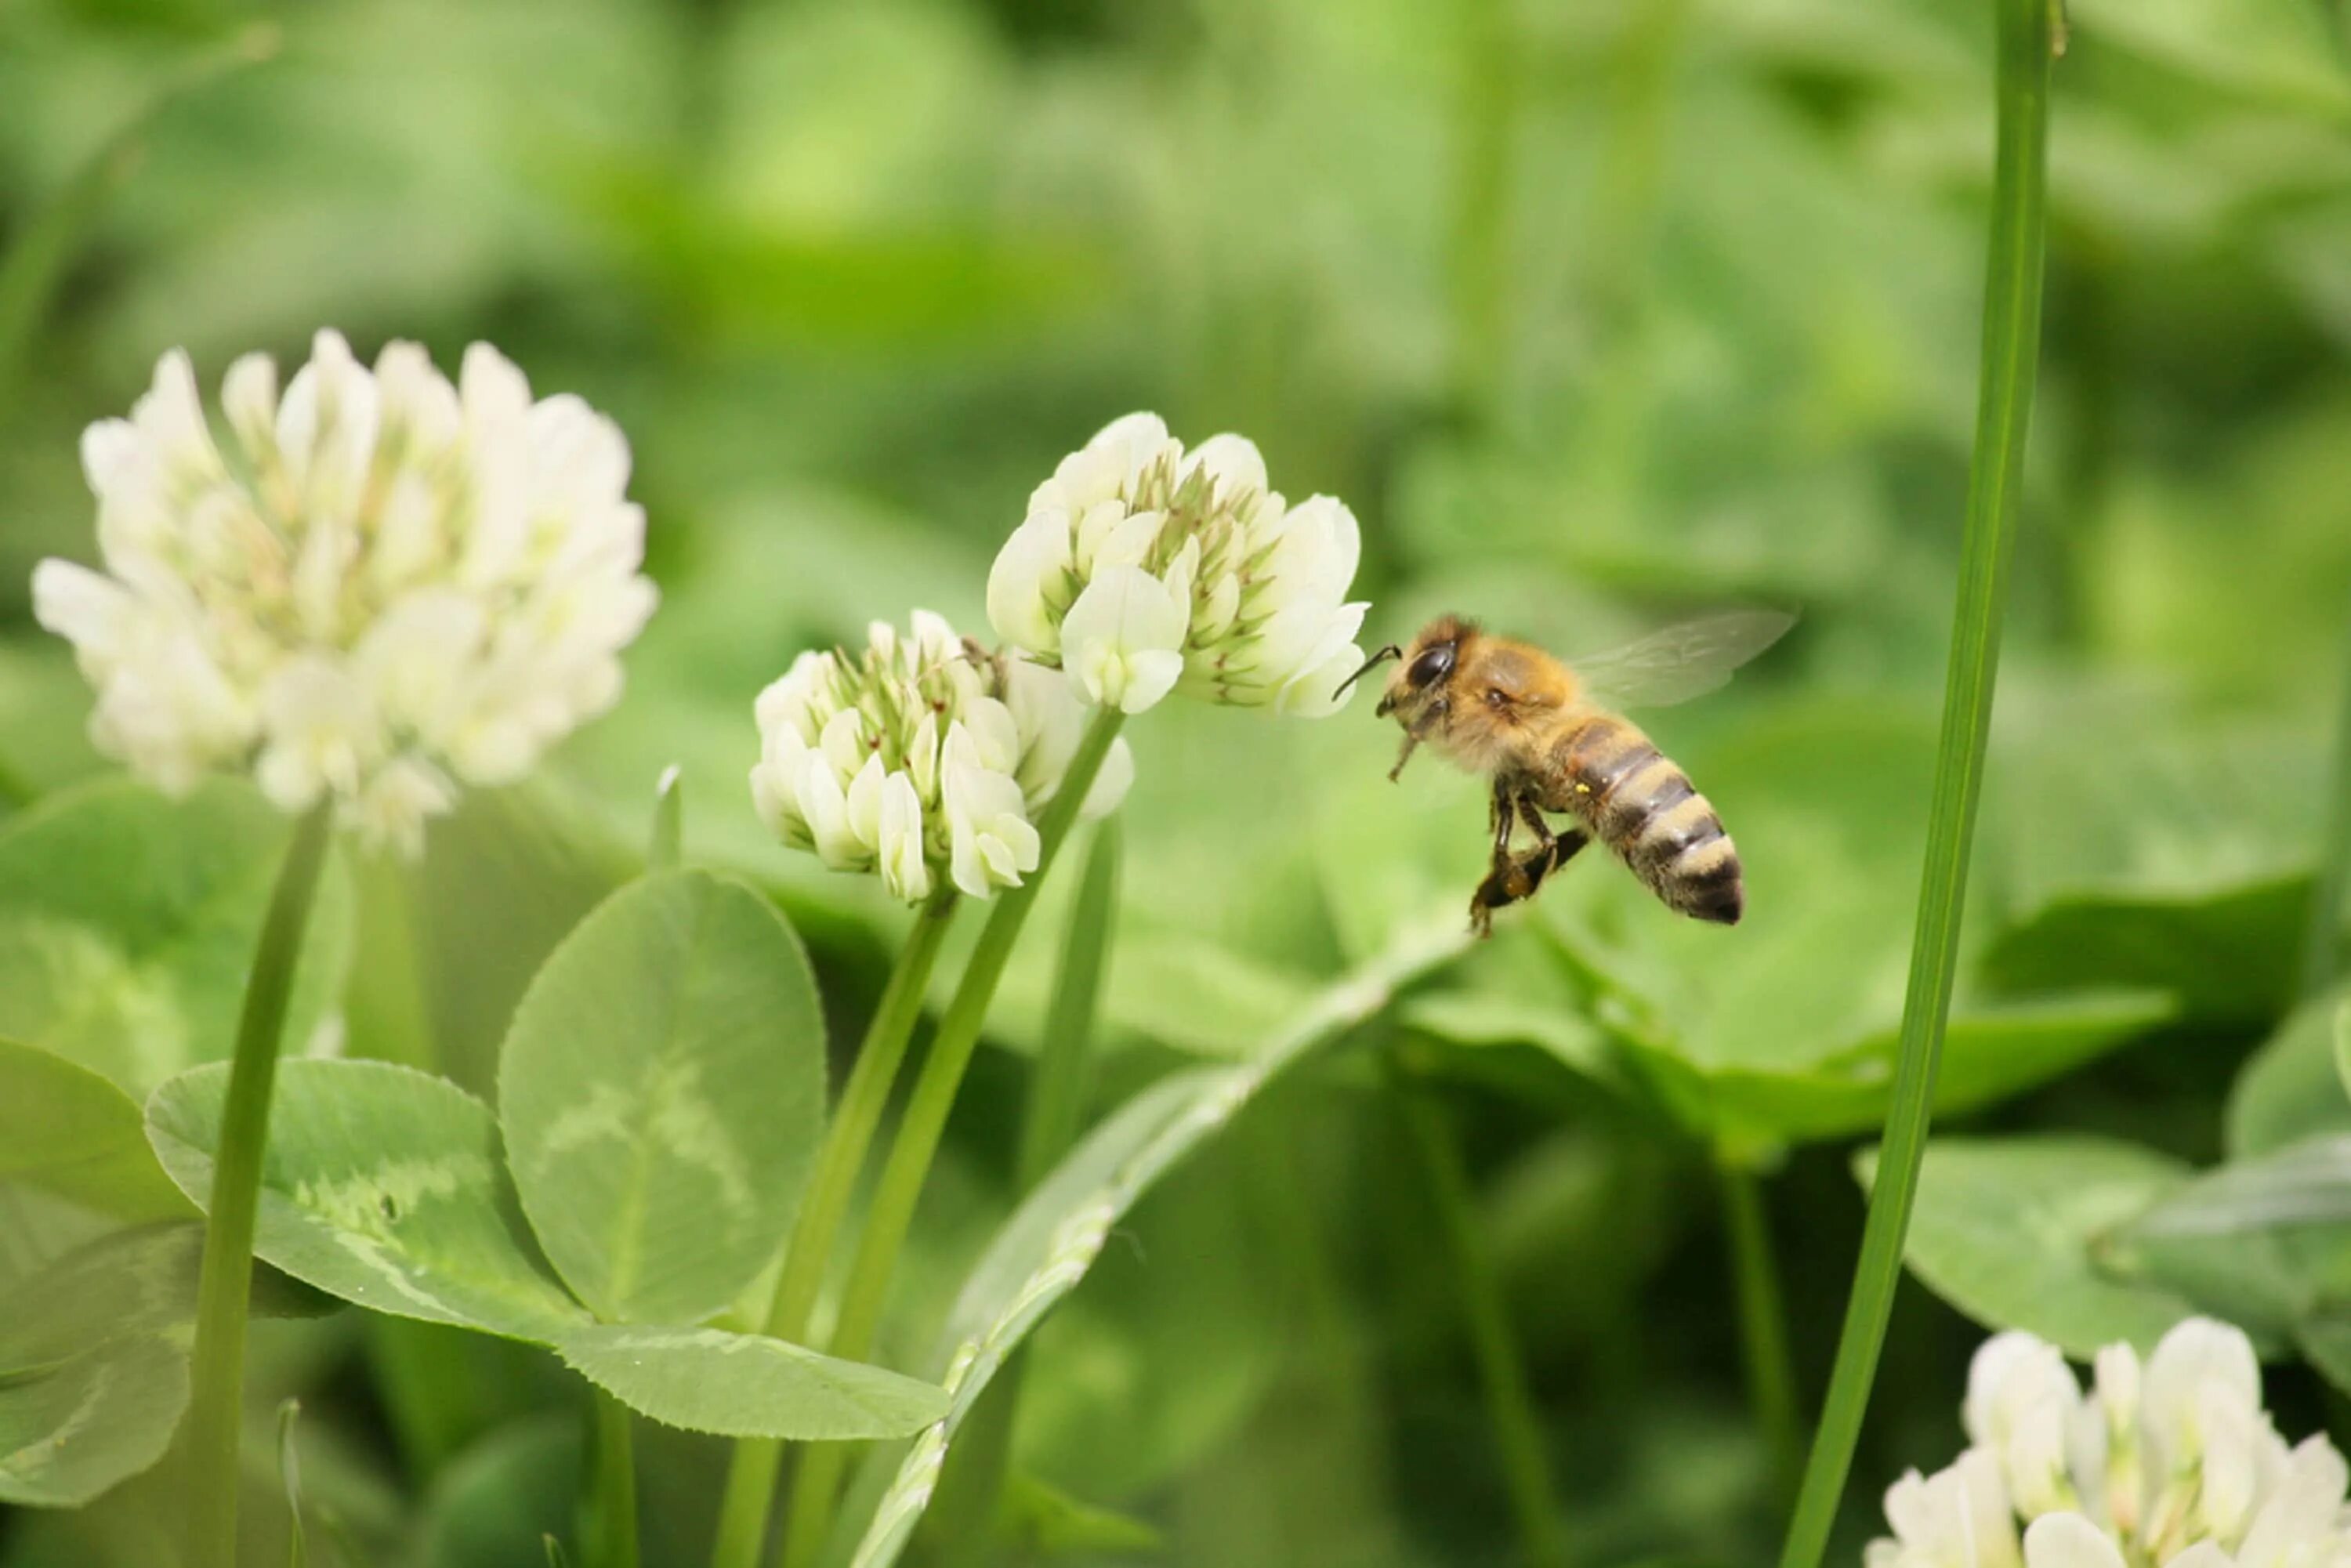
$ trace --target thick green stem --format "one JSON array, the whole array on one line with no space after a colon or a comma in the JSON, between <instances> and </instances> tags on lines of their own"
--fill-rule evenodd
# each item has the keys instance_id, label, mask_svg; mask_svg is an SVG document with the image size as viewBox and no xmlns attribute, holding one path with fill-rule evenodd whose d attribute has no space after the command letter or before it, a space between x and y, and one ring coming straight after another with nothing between
<instances>
[{"instance_id":1,"label":"thick green stem","mask_svg":"<svg viewBox=\"0 0 2351 1568\"><path fill-rule=\"evenodd\" d=\"M946 885L921 907L872 1019L827 1132L786 1251L764 1328L771 1335L798 1343L805 1337L853 1191L921 1011L935 960L956 907L954 889ZM745 1438L737 1442L729 1465L712 1561L715 1568L752 1568L759 1562L783 1449L779 1441Z\"/></svg>"},{"instance_id":2,"label":"thick green stem","mask_svg":"<svg viewBox=\"0 0 2351 1568\"><path fill-rule=\"evenodd\" d=\"M1408 1130L1420 1158L1461 1303L1525 1563L1531 1568L1557 1568L1565 1562L1561 1517L1541 1430L1527 1390L1522 1357L1510 1326L1494 1268L1478 1229L1473 1194L1457 1134L1428 1094L1407 1086L1398 1096Z\"/></svg>"},{"instance_id":3,"label":"thick green stem","mask_svg":"<svg viewBox=\"0 0 2351 1568\"><path fill-rule=\"evenodd\" d=\"M2325 834L2321 843L2306 929L2302 977L2303 995L2312 997L2329 989L2335 979L2341 946L2341 925L2346 894L2351 892L2351 635L2347 635L2333 763L2326 780Z\"/></svg>"},{"instance_id":4,"label":"thick green stem","mask_svg":"<svg viewBox=\"0 0 2351 1568\"><path fill-rule=\"evenodd\" d=\"M595 1457L592 1468L590 1497L591 1519L585 1555L591 1568L638 1568L639 1552L635 1479L630 1411L608 1393L595 1389Z\"/></svg>"},{"instance_id":5,"label":"thick green stem","mask_svg":"<svg viewBox=\"0 0 2351 1568\"><path fill-rule=\"evenodd\" d=\"M1998 0L1997 153L1987 277L1979 413L1954 630L1924 868L1896 1075L1852 1292L1824 1407L1782 1553L1782 1568L1816 1568L1825 1548L1854 1455L1899 1274L1905 1235L1914 1201L1957 965L1960 915L1990 724L2009 564L2013 554L2039 343L2043 282L2052 0Z\"/></svg>"},{"instance_id":6,"label":"thick green stem","mask_svg":"<svg viewBox=\"0 0 2351 1568\"><path fill-rule=\"evenodd\" d=\"M256 1210L274 1079L284 1020L309 912L325 861L330 835L331 805L322 804L298 821L266 913L246 991L230 1076L208 1211L191 1376L191 1408L185 1429L190 1517L187 1548L193 1568L235 1568L244 1353Z\"/></svg>"},{"instance_id":7,"label":"thick green stem","mask_svg":"<svg viewBox=\"0 0 2351 1568\"><path fill-rule=\"evenodd\" d=\"M930 1167L1001 976L1031 906L1123 721L1123 714L1107 707L1098 710L1039 825L1040 863L1020 885L999 894L937 1030L880 1176L842 1300L840 1319L827 1350L834 1355L860 1361L871 1348L892 1277ZM845 1443L812 1446L795 1478L787 1525L786 1568L809 1568L829 1533L837 1487L852 1449Z\"/></svg>"},{"instance_id":8,"label":"thick green stem","mask_svg":"<svg viewBox=\"0 0 2351 1568\"><path fill-rule=\"evenodd\" d=\"M1778 1496L1784 1498L1794 1487L1803 1450L1803 1437L1776 1255L1758 1180L1752 1172L1728 1163L1719 1163L1728 1246L1740 1311L1743 1359L1750 1405L1769 1451Z\"/></svg>"}]
</instances>

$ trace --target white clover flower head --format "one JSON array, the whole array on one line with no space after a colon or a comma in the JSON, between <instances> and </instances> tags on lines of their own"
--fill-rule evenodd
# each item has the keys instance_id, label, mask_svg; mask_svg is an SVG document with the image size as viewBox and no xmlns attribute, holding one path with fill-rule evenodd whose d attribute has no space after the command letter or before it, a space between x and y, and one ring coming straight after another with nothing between
<instances>
[{"instance_id":1,"label":"white clover flower head","mask_svg":"<svg viewBox=\"0 0 2351 1568\"><path fill-rule=\"evenodd\" d=\"M1363 658L1355 641L1367 604L1346 599L1361 555L1358 524L1343 503L1320 495L1292 507L1270 487L1264 462L1254 444L1238 435L1217 434L1188 453L1155 415L1136 413L1114 422L1071 456L1030 496L1026 518L1003 546L990 573L987 607L996 632L1016 648L1065 669L1088 701L1140 713L1176 689L1224 704L1321 717L1343 706L1336 688Z\"/></svg>"},{"instance_id":2,"label":"white clover flower head","mask_svg":"<svg viewBox=\"0 0 2351 1568\"><path fill-rule=\"evenodd\" d=\"M943 879L973 897L1019 883L1040 858L1036 819L1060 788L1082 736L1084 709L1063 674L1013 657L988 654L928 612L916 611L904 635L886 622L872 624L863 652L807 652L759 696L755 709L763 751L749 777L754 803L764 821L789 845L811 852L835 870L877 873L893 895L913 904L928 898ZM1095 818L1115 809L1133 779L1132 753L1116 741L1089 790L1081 815Z\"/></svg>"},{"instance_id":3,"label":"white clover flower head","mask_svg":"<svg viewBox=\"0 0 2351 1568\"><path fill-rule=\"evenodd\" d=\"M2210 1319L2188 1319L2168 1331L2143 1369L2128 1345L2108 1346L2095 1356L2095 1391L2085 1396L2057 1349L2021 1332L1998 1334L1976 1354L1962 1416L1971 1445L1949 1469L1923 1479L1914 1471L1887 1492L1886 1515L1894 1533L1867 1549L1867 1568L2012 1568L2021 1559L2024 1568L2332 1568L2351 1559L2344 1505L2351 1471L2325 1437L2314 1436L2289 1452L2262 1406L2258 1364L2242 1332Z\"/></svg>"},{"instance_id":4,"label":"white clover flower head","mask_svg":"<svg viewBox=\"0 0 2351 1568\"><path fill-rule=\"evenodd\" d=\"M42 625L70 641L99 696L90 728L99 747L174 793L213 770L249 768L272 801L293 812L331 798L345 826L413 853L427 819L451 809L460 782L491 786L517 780L550 745L617 700L622 679L618 656L651 615L657 594L641 572L644 516L624 497L631 456L618 428L575 396L533 400L523 374L485 343L470 347L454 387L416 344L390 344L370 371L335 332L322 331L280 397L271 360L246 355L225 376L221 407L231 440L215 443L187 356L169 352L128 420L102 420L83 435L82 462L98 502L99 570L50 559L33 573L34 609Z\"/></svg>"}]
</instances>

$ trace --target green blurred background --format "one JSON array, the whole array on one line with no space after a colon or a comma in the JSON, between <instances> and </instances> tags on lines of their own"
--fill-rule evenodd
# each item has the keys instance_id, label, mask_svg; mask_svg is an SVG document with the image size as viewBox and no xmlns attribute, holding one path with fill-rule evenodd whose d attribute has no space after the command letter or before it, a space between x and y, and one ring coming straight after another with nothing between
<instances>
[{"instance_id":1,"label":"green blurred background","mask_svg":"<svg viewBox=\"0 0 2351 1568\"><path fill-rule=\"evenodd\" d=\"M1906 958L1971 431L1991 131L1990 6L1963 0L391 0L266 8L200 0L0 0L0 757L16 805L100 769L80 736L88 692L27 614L32 563L92 547L78 433L130 405L165 348L187 347L207 385L248 348L298 361L314 329L424 341L446 368L477 337L614 415L630 437L664 607L629 659L630 693L528 796L478 800L434 839L423 943L437 1064L477 1089L530 967L634 853L659 768L685 768L688 852L771 885L813 948L844 1041L871 1005L901 917L876 893L769 846L747 806L751 698L797 652L923 605L977 632L987 561L1057 458L1129 408L1256 439L1283 491L1341 495L1364 521L1367 641L1455 608L1572 653L1725 601L1798 607L1799 630L1729 691L1652 725L1722 809L1748 858L1751 919L1734 933L1676 925L1611 864L1583 862L1486 948L1270 1100L1148 1201L1040 1342L1018 1437L1029 1557L1203 1564L1510 1563L1518 1559L1449 1260L1396 1099L1423 1095L1464 1135L1479 1224L1524 1351L1575 1561L1760 1563L1776 1546L1780 1479L1749 1408L1719 1207L1725 1169L1760 1180L1785 1274L1802 1402L1818 1403L1861 1215L1849 1157L1878 1115ZM2210 1159L2229 1082L2300 986L2351 591L2351 99L2340 16L2322 0L2077 0L2055 101L2047 347L1946 1106L1961 1129L2086 1128ZM1394 736L1362 706L1315 727L1167 704L1138 723L1102 1099L1193 1059L1244 1056L1322 984L1414 922L1458 910L1480 868L1482 790L1428 759L1390 787ZM345 1314L261 1328L263 1389L303 1395L310 1479L375 1562L521 1563L566 1515L581 1393L544 1354ZM965 1265L1009 1203L1011 1135L1067 885L1018 961L925 1207L886 1352L911 1367ZM1901 1300L1839 1552L1851 1554L1898 1469L1948 1459L1974 1324L1912 1286ZM648 1562L699 1560L722 1454L674 1433L645 1442ZM0 1563L144 1563L138 1484L84 1515L0 1518ZM2313 1377L2273 1375L2283 1423L2341 1416ZM366 914L348 1028L368 1047ZM264 23L275 57L229 64Z\"/></svg>"}]
</instances>

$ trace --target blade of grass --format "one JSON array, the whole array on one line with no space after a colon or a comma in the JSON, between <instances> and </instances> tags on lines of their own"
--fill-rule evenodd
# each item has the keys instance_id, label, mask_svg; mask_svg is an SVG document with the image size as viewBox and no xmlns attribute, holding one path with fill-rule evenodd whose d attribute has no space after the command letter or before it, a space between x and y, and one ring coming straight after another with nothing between
<instances>
[{"instance_id":1,"label":"blade of grass","mask_svg":"<svg viewBox=\"0 0 2351 1568\"><path fill-rule=\"evenodd\" d=\"M1000 892L938 1028L881 1174L844 1293L838 1324L826 1350L841 1358L862 1361L869 1352L916 1205L998 982L1029 910L1125 716L1115 708L1098 709L1039 824L1040 850L1037 868L1019 885ZM837 1491L852 1451L848 1444L831 1443L808 1448L794 1481L786 1536L785 1568L809 1568L831 1530Z\"/></svg>"},{"instance_id":2,"label":"blade of grass","mask_svg":"<svg viewBox=\"0 0 2351 1568\"><path fill-rule=\"evenodd\" d=\"M1086 1086L1097 999L1113 935L1121 849L1118 822L1113 817L1096 829L1081 875L1048 1015L1045 1033L1026 1104L1017 1176L1018 1192L1025 1198L1076 1142ZM985 1543L997 1515L1009 1466L1011 1440L1028 1357L1019 1351L968 1421L962 1440L949 1453L924 1531L929 1538L959 1544L969 1557L985 1557Z\"/></svg>"},{"instance_id":3,"label":"blade of grass","mask_svg":"<svg viewBox=\"0 0 2351 1568\"><path fill-rule=\"evenodd\" d=\"M305 1568L307 1554L304 1529L298 1458L295 1443L295 1429L300 1408L299 1400L290 1396L280 1403L277 1440L280 1478L289 1511L289 1568Z\"/></svg>"},{"instance_id":4,"label":"blade of grass","mask_svg":"<svg viewBox=\"0 0 2351 1568\"><path fill-rule=\"evenodd\" d=\"M657 780L654 813L648 851L648 867L652 870L672 869L679 865L682 851L683 784L680 769L674 764L664 770Z\"/></svg>"},{"instance_id":5,"label":"blade of grass","mask_svg":"<svg viewBox=\"0 0 2351 1568\"><path fill-rule=\"evenodd\" d=\"M1896 1072L1852 1292L1828 1392L1783 1550L1782 1568L1818 1568L1844 1489L1884 1339L1915 1196L1955 976L1969 854L1979 802L2037 366L2043 281L2049 80L2053 47L2054 0L1998 0L1997 152L1986 282L1978 427L1971 465L1954 631Z\"/></svg>"},{"instance_id":6,"label":"blade of grass","mask_svg":"<svg viewBox=\"0 0 2351 1568\"><path fill-rule=\"evenodd\" d=\"M325 864L331 831L332 804L321 804L298 821L277 882L248 977L222 1123L220 1152L209 1199L192 1368L190 1413L184 1429L190 1515L187 1547L193 1568L235 1568L245 1340L257 1201L272 1090L287 1003L311 904Z\"/></svg>"},{"instance_id":7,"label":"blade of grass","mask_svg":"<svg viewBox=\"0 0 2351 1568\"><path fill-rule=\"evenodd\" d=\"M1525 1563L1531 1568L1561 1568L1566 1560L1561 1516L1541 1428L1527 1388L1524 1364L1477 1219L1474 1196L1457 1132L1427 1090L1399 1082L1396 1099L1422 1168L1463 1312Z\"/></svg>"},{"instance_id":8,"label":"blade of grass","mask_svg":"<svg viewBox=\"0 0 2351 1568\"><path fill-rule=\"evenodd\" d=\"M106 202L137 165L142 140L159 116L177 101L226 76L276 56L283 37L276 25L263 23L244 29L226 44L200 52L167 74L132 114L84 162L57 193L23 228L0 266L0 418L5 418L15 401L32 338L61 277Z\"/></svg>"}]
</instances>

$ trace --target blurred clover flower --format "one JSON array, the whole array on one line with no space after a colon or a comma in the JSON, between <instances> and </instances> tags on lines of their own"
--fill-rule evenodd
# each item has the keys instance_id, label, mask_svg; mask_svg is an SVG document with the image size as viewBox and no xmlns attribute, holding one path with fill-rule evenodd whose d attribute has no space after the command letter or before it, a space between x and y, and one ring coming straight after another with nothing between
<instances>
[{"instance_id":1,"label":"blurred clover flower","mask_svg":"<svg viewBox=\"0 0 2351 1568\"><path fill-rule=\"evenodd\" d=\"M1188 455L1156 415L1136 413L1114 422L1067 459L1030 497L1026 518L996 558L987 587L988 615L999 636L1040 660L1063 667L1090 701L1137 714L1177 688L1223 703L1319 717L1341 706L1335 690L1363 657L1354 642L1367 605L1345 601L1361 551L1357 522L1343 503L1321 495L1290 507L1271 489L1258 448L1238 435L1217 434Z\"/></svg>"},{"instance_id":2,"label":"blurred clover flower","mask_svg":"<svg viewBox=\"0 0 2351 1568\"><path fill-rule=\"evenodd\" d=\"M652 613L657 593L641 574L644 516L623 497L631 457L618 428L573 395L533 401L523 373L485 343L470 347L454 388L416 344L391 343L370 372L335 332L322 331L280 398L271 360L249 354L229 367L221 398L232 441L226 453L213 439L186 354L167 353L129 420L102 420L84 433L82 464L99 503L99 571L50 559L32 577L37 618L72 643L99 695L90 727L96 745L170 791L185 791L208 769L250 768L271 801L294 812L332 797L340 820L371 841L418 850L425 820L455 803L455 781L493 786L519 779L551 744L616 701L623 681L617 656Z\"/></svg>"},{"instance_id":3,"label":"blurred clover flower","mask_svg":"<svg viewBox=\"0 0 2351 1568\"><path fill-rule=\"evenodd\" d=\"M977 897L1019 883L1038 865L1040 844L1033 819L1058 789L1081 740L1086 712L1063 674L1008 654L993 656L957 636L943 618L917 610L904 637L889 622L872 622L864 652L853 660L846 651L804 653L757 700L763 756L749 776L755 805L772 831L840 871L878 871L892 894L913 904L929 896L942 873L960 891ZM1133 779L1133 759L1123 740L1114 744L1084 801L1083 816L1099 817L1116 808Z\"/></svg>"},{"instance_id":4,"label":"blurred clover flower","mask_svg":"<svg viewBox=\"0 0 2351 1568\"><path fill-rule=\"evenodd\" d=\"M2207 1319L2188 1319L2168 1333L2143 1367L2128 1344L2109 1345L2096 1355L2095 1390L2085 1396L2058 1350L2025 1333L2003 1333L1983 1344L1971 1366L1963 1419L1971 1445L1953 1465L1929 1478L1910 1471L1887 1492L1885 1510L1895 1536L1870 1544L1867 1568L2325 1568L2351 1558L2351 1534L2343 1527L2346 1462L2323 1435L2289 1450L2262 1407L2258 1365L2250 1342L2239 1329Z\"/></svg>"}]
</instances>

